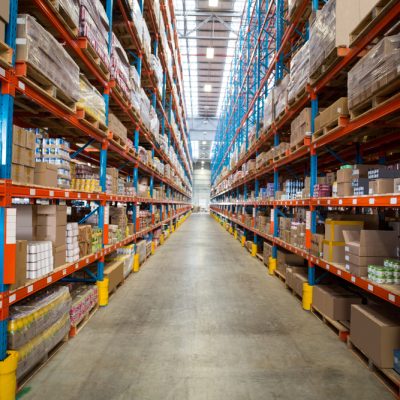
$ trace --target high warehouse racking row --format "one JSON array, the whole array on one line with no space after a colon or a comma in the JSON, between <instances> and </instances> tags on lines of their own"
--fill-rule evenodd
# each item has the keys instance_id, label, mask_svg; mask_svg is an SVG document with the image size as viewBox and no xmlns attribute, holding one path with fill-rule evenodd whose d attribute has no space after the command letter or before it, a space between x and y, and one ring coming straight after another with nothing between
<instances>
[{"instance_id":1,"label":"high warehouse racking row","mask_svg":"<svg viewBox=\"0 0 400 400\"><path fill-rule=\"evenodd\" d=\"M2 152L0 191L1 202L0 215L3 233L0 245L2 254L0 266L0 394L14 399L16 370L19 378L35 365L32 349L40 343L55 345L56 325L43 332L20 348L10 347L10 335L18 336L18 305L37 305L48 295L49 300L61 282L69 286L73 302L82 295L78 283L92 287L97 281L99 305L107 305L110 287L118 282L120 271L126 276L131 270L138 271L139 266L154 249L185 220L191 209L192 165L189 138L182 92L182 71L172 2L112 0L100 1L44 0L24 1L10 0L0 5L0 79L2 91L0 96ZM40 317L39 313L31 316L33 322ZM21 252L25 261L21 263Z\"/></svg>"},{"instance_id":2,"label":"high warehouse racking row","mask_svg":"<svg viewBox=\"0 0 400 400\"><path fill-rule=\"evenodd\" d=\"M312 307L313 291L328 280L362 293L374 301L383 300L382 315L386 306L392 313L400 305L399 272L399 222L400 182L398 148L398 127L400 103L398 92L399 38L398 24L400 4L395 1L346 2L340 1L277 0L269 1L248 1L243 14L228 86L217 131L212 167L211 211L243 244L247 243L253 256L261 251L271 274L285 275L286 266L278 265L281 254L296 254L307 263L302 294L304 309ZM345 233L354 230L356 234Z\"/></svg>"}]
</instances>

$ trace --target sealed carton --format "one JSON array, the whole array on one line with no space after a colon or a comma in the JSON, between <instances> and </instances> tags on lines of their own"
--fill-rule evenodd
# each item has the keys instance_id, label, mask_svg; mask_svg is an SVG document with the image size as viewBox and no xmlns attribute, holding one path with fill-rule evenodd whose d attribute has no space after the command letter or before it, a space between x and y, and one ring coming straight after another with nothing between
<instances>
[{"instance_id":1,"label":"sealed carton","mask_svg":"<svg viewBox=\"0 0 400 400\"><path fill-rule=\"evenodd\" d=\"M109 278L109 284L108 289L109 293L115 290L120 283L123 282L124 278L124 264L123 260L118 260L106 265L106 266L104 270L104 276Z\"/></svg>"},{"instance_id":2,"label":"sealed carton","mask_svg":"<svg viewBox=\"0 0 400 400\"><path fill-rule=\"evenodd\" d=\"M394 179L388 179L383 178L381 179L371 180L369 183L369 193L370 195L377 194L381 194L394 193Z\"/></svg>"},{"instance_id":3,"label":"sealed carton","mask_svg":"<svg viewBox=\"0 0 400 400\"><path fill-rule=\"evenodd\" d=\"M393 351L400 348L400 315L397 310L387 309L380 305L351 305L351 315L350 340L359 350L372 360L375 365L380 368L393 368Z\"/></svg>"},{"instance_id":4,"label":"sealed carton","mask_svg":"<svg viewBox=\"0 0 400 400\"><path fill-rule=\"evenodd\" d=\"M326 261L336 263L344 263L345 259L345 257L344 242L337 242L324 240L323 243L323 257Z\"/></svg>"},{"instance_id":5,"label":"sealed carton","mask_svg":"<svg viewBox=\"0 0 400 400\"><path fill-rule=\"evenodd\" d=\"M369 230L349 231L345 230L343 234L346 252L362 257L396 257L396 248L398 244L398 237L396 231Z\"/></svg>"},{"instance_id":6,"label":"sealed carton","mask_svg":"<svg viewBox=\"0 0 400 400\"><path fill-rule=\"evenodd\" d=\"M335 220L328 218L325 222L325 241L342 242L344 241L343 231L359 231L363 229L364 223L363 221L343 220Z\"/></svg>"},{"instance_id":7,"label":"sealed carton","mask_svg":"<svg viewBox=\"0 0 400 400\"><path fill-rule=\"evenodd\" d=\"M57 179L58 169L56 165L45 163L36 163L34 173L34 184L38 185L50 187L57 187Z\"/></svg>"},{"instance_id":8,"label":"sealed carton","mask_svg":"<svg viewBox=\"0 0 400 400\"><path fill-rule=\"evenodd\" d=\"M351 304L361 304L362 298L346 290L339 286L333 285L315 285L313 291L312 304L318 311L327 317L337 321L346 321L350 320Z\"/></svg>"}]
</instances>

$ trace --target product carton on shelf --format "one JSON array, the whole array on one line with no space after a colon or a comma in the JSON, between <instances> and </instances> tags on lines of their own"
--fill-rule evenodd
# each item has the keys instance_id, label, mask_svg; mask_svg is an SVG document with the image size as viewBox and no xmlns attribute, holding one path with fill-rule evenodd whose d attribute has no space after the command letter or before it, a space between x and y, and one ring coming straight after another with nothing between
<instances>
[{"instance_id":1,"label":"product carton on shelf","mask_svg":"<svg viewBox=\"0 0 400 400\"><path fill-rule=\"evenodd\" d=\"M124 262L121 260L116 260L106 265L104 271L104 276L108 278L109 282L108 283L108 292L110 293L115 290L120 283L124 281Z\"/></svg>"},{"instance_id":2,"label":"product carton on shelf","mask_svg":"<svg viewBox=\"0 0 400 400\"><path fill-rule=\"evenodd\" d=\"M57 180L58 170L57 166L52 164L46 163L36 163L34 171L34 183L37 185L49 187L57 187Z\"/></svg>"},{"instance_id":3,"label":"product carton on shelf","mask_svg":"<svg viewBox=\"0 0 400 400\"><path fill-rule=\"evenodd\" d=\"M350 321L351 304L361 304L363 298L339 286L333 285L315 285L313 291L312 305L325 316L337 321Z\"/></svg>"},{"instance_id":4,"label":"product carton on shelf","mask_svg":"<svg viewBox=\"0 0 400 400\"><path fill-rule=\"evenodd\" d=\"M347 101L347 97L342 97L337 100L332 104L328 107L321 111L315 119L315 132L324 127L335 126L338 121L339 116L348 116L349 114L348 106Z\"/></svg>"},{"instance_id":5,"label":"product carton on shelf","mask_svg":"<svg viewBox=\"0 0 400 400\"><path fill-rule=\"evenodd\" d=\"M20 287L25 285L27 276L27 240L16 240L16 248L15 271L15 281L10 287L10 291L14 290Z\"/></svg>"},{"instance_id":6,"label":"product carton on shelf","mask_svg":"<svg viewBox=\"0 0 400 400\"><path fill-rule=\"evenodd\" d=\"M394 350L400 348L400 315L397 310L386 309L383 305L351 305L350 333L350 342L355 346L373 362L376 367L381 368L393 368L393 363L394 359L393 354Z\"/></svg>"},{"instance_id":7,"label":"product carton on shelf","mask_svg":"<svg viewBox=\"0 0 400 400\"><path fill-rule=\"evenodd\" d=\"M298 144L302 144L306 135L311 133L311 108L304 108L294 120L292 121L291 126L290 142L290 146L295 146Z\"/></svg>"},{"instance_id":8,"label":"product carton on shelf","mask_svg":"<svg viewBox=\"0 0 400 400\"><path fill-rule=\"evenodd\" d=\"M16 240L26 240L30 241L35 239L36 214L35 209L36 211L36 206L26 205L16 205Z\"/></svg>"},{"instance_id":9,"label":"product carton on shelf","mask_svg":"<svg viewBox=\"0 0 400 400\"><path fill-rule=\"evenodd\" d=\"M363 221L349 220L335 220L328 218L325 222L325 240L329 241L338 242L343 242L344 240L343 231L359 231L363 229L364 223Z\"/></svg>"},{"instance_id":10,"label":"product carton on shelf","mask_svg":"<svg viewBox=\"0 0 400 400\"><path fill-rule=\"evenodd\" d=\"M383 179L370 180L369 183L369 188L368 195L381 194L394 193L395 186L394 184L395 180L390 178L386 179L381 178Z\"/></svg>"}]
</instances>

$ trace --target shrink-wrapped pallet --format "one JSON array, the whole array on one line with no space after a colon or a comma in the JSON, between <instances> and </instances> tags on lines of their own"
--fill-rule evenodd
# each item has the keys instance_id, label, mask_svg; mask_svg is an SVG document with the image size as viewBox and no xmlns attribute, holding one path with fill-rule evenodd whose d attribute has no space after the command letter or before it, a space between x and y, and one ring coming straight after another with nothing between
<instances>
[{"instance_id":1,"label":"shrink-wrapped pallet","mask_svg":"<svg viewBox=\"0 0 400 400\"><path fill-rule=\"evenodd\" d=\"M285 110L287 105L287 89L290 77L290 75L289 74L284 77L274 89L273 103L274 111L274 119L278 119Z\"/></svg>"},{"instance_id":2,"label":"shrink-wrapped pallet","mask_svg":"<svg viewBox=\"0 0 400 400\"><path fill-rule=\"evenodd\" d=\"M368 100L376 94L384 90L389 91L391 85L398 81L400 74L400 34L385 37L366 54L348 73L348 106L350 110Z\"/></svg>"},{"instance_id":3,"label":"shrink-wrapped pallet","mask_svg":"<svg viewBox=\"0 0 400 400\"><path fill-rule=\"evenodd\" d=\"M79 98L77 106L83 109L92 117L100 121L104 124L106 123L105 110L105 103L104 98L94 86L92 86L85 76L81 74L80 77L80 83Z\"/></svg>"},{"instance_id":4,"label":"shrink-wrapped pallet","mask_svg":"<svg viewBox=\"0 0 400 400\"><path fill-rule=\"evenodd\" d=\"M304 92L306 88L309 78L310 57L309 44L308 40L297 52L293 57L290 63L290 76L288 86L288 103L290 104L295 101L297 96L301 96Z\"/></svg>"},{"instance_id":5,"label":"shrink-wrapped pallet","mask_svg":"<svg viewBox=\"0 0 400 400\"><path fill-rule=\"evenodd\" d=\"M111 66L111 76L117 83L129 99L131 89L130 70L130 65L128 57L125 51L120 42L113 32L112 39Z\"/></svg>"},{"instance_id":6,"label":"shrink-wrapped pallet","mask_svg":"<svg viewBox=\"0 0 400 400\"><path fill-rule=\"evenodd\" d=\"M68 97L73 100L79 99L79 67L65 50L63 46L31 16L26 14L19 14L17 20L17 37L16 60L25 62L32 66L41 74L50 81Z\"/></svg>"}]
</instances>

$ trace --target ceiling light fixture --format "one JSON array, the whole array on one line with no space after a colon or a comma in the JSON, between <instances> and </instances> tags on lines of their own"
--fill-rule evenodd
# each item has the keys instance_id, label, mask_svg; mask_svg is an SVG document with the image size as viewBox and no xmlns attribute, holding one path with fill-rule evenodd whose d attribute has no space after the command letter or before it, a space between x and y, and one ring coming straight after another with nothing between
<instances>
[{"instance_id":1,"label":"ceiling light fixture","mask_svg":"<svg viewBox=\"0 0 400 400\"><path fill-rule=\"evenodd\" d=\"M211 92L212 90L212 85L210 84L205 84L204 87L204 91L207 92Z\"/></svg>"},{"instance_id":2,"label":"ceiling light fixture","mask_svg":"<svg viewBox=\"0 0 400 400\"><path fill-rule=\"evenodd\" d=\"M204 145L208 143L205 141L202 142L203 146Z\"/></svg>"},{"instance_id":3,"label":"ceiling light fixture","mask_svg":"<svg viewBox=\"0 0 400 400\"><path fill-rule=\"evenodd\" d=\"M218 7L218 0L209 0L209 7Z\"/></svg>"},{"instance_id":4,"label":"ceiling light fixture","mask_svg":"<svg viewBox=\"0 0 400 400\"><path fill-rule=\"evenodd\" d=\"M214 48L212 47L207 47L206 52L206 58L209 59L213 59L214 57Z\"/></svg>"}]
</instances>

